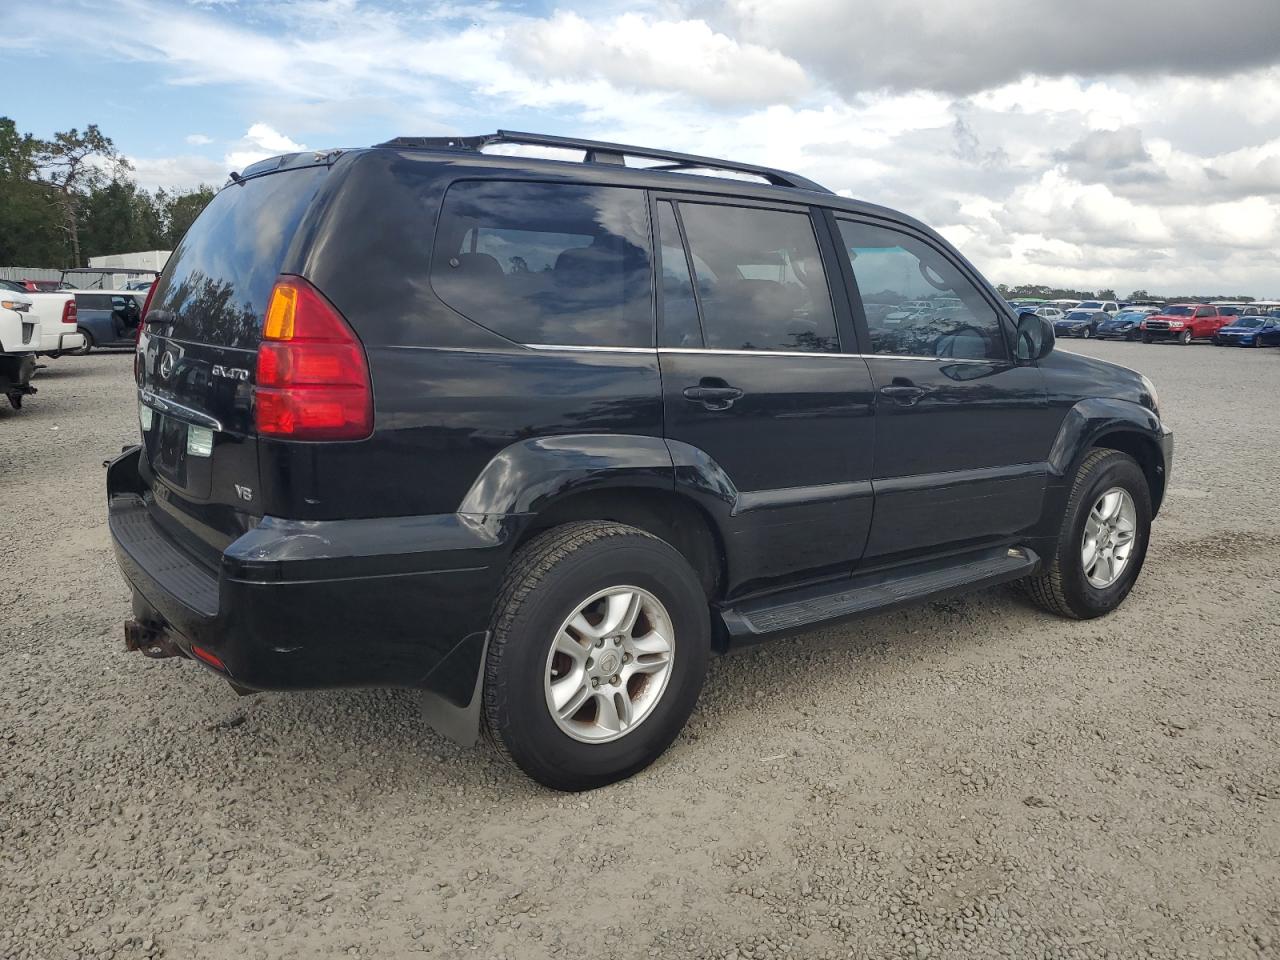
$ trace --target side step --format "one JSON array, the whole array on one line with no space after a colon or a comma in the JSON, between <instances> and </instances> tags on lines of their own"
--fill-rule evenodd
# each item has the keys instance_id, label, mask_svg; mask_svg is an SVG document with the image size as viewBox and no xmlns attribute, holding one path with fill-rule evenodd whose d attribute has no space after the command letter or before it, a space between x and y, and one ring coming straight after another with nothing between
<instances>
[{"instance_id":1,"label":"side step","mask_svg":"<svg viewBox=\"0 0 1280 960\"><path fill-rule=\"evenodd\" d=\"M720 611L732 643L748 642L766 635L804 629L833 620L873 613L926 599L975 590L1022 578L1035 573L1041 562L1037 554L1029 549L1000 547L889 570L869 573L746 601Z\"/></svg>"}]
</instances>

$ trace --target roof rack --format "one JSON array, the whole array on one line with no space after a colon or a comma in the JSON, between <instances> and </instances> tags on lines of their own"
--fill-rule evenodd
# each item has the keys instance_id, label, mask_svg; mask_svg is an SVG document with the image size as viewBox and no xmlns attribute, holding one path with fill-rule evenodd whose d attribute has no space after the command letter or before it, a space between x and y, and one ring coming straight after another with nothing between
<instances>
[{"instance_id":1,"label":"roof rack","mask_svg":"<svg viewBox=\"0 0 1280 960\"><path fill-rule=\"evenodd\" d=\"M376 145L380 147L432 149L462 149L478 151L487 146L501 143L571 149L584 151L584 162L623 165L627 156L665 161L662 165L650 168L668 172L682 172L699 169L725 171L755 175L774 185L825 193L830 190L803 176L779 169L657 149L599 141L542 134L500 130L493 134L464 137L397 137Z\"/></svg>"}]
</instances>

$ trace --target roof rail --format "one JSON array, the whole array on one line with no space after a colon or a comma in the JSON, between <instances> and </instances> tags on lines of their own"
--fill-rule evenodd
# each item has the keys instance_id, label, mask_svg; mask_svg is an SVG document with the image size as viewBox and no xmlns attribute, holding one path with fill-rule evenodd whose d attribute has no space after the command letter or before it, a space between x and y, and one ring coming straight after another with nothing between
<instances>
[{"instance_id":1,"label":"roof rail","mask_svg":"<svg viewBox=\"0 0 1280 960\"><path fill-rule=\"evenodd\" d=\"M667 161L653 169L671 172L680 172L699 169L726 171L755 175L774 185L825 193L831 191L806 177L776 168L724 160L652 148L543 134L499 130L493 134L464 137L397 137L376 145L380 147L432 149L464 149L478 151L487 146L504 143L580 150L584 151L584 162L624 165L626 156Z\"/></svg>"}]
</instances>

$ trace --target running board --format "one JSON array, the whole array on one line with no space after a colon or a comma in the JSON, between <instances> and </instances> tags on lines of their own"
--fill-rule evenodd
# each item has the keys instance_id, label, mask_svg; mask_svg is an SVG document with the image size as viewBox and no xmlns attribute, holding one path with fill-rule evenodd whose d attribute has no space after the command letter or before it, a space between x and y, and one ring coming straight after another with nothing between
<instances>
[{"instance_id":1,"label":"running board","mask_svg":"<svg viewBox=\"0 0 1280 960\"><path fill-rule=\"evenodd\" d=\"M746 601L720 611L732 644L750 642L763 636L804 629L834 620L878 612L927 599L984 588L1031 575L1039 568L1040 558L1029 548L1001 548L940 559L923 564L870 573Z\"/></svg>"}]
</instances>

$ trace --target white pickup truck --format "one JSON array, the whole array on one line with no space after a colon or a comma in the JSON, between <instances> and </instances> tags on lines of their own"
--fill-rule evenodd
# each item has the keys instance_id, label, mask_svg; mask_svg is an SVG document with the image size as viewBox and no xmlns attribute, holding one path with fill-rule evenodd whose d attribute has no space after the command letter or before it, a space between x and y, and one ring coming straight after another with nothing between
<instances>
[{"instance_id":1,"label":"white pickup truck","mask_svg":"<svg viewBox=\"0 0 1280 960\"><path fill-rule=\"evenodd\" d=\"M20 283L0 279L0 295L18 294L30 301L30 315L38 321L40 340L37 349L38 354L55 358L65 353L74 353L84 348L84 336L77 328L77 313L75 291L37 292L28 291Z\"/></svg>"},{"instance_id":2,"label":"white pickup truck","mask_svg":"<svg viewBox=\"0 0 1280 960\"><path fill-rule=\"evenodd\" d=\"M35 352L40 340L40 325L38 319L31 315L31 301L28 294L0 289L0 393L6 397L13 408L20 409L24 395L36 392L30 383L35 370Z\"/></svg>"}]
</instances>

